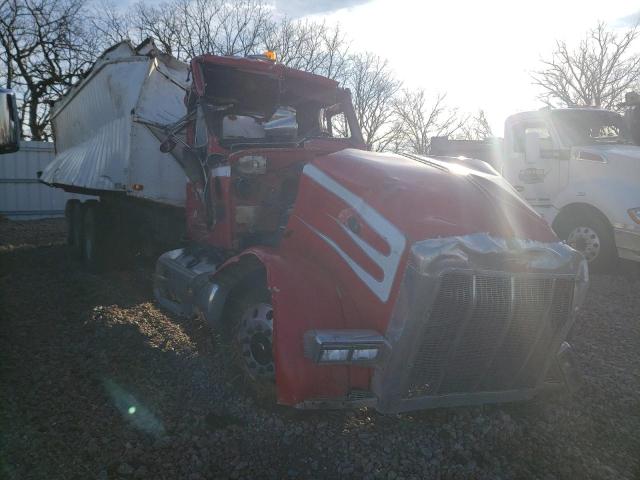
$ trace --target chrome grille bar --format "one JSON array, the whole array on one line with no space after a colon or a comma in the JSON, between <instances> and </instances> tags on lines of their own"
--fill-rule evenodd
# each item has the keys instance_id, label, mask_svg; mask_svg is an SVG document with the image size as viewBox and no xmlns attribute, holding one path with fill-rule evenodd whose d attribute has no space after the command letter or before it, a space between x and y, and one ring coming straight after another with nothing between
<instances>
[{"instance_id":1,"label":"chrome grille bar","mask_svg":"<svg viewBox=\"0 0 640 480\"><path fill-rule=\"evenodd\" d=\"M546 369L549 344L557 331L568 318L572 292L572 281L559 280L546 276L524 276L504 274L500 272L489 273L449 272L442 275L436 299L427 315L421 343L410 367L406 398L421 396L508 390L518 388L536 388Z\"/></svg>"}]
</instances>

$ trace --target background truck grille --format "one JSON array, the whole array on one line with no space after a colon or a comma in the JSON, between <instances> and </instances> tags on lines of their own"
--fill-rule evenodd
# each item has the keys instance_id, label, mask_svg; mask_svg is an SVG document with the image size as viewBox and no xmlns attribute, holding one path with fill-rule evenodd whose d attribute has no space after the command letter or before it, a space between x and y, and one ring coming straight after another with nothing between
<instances>
[{"instance_id":1,"label":"background truck grille","mask_svg":"<svg viewBox=\"0 0 640 480\"><path fill-rule=\"evenodd\" d=\"M427 318L423 337L410 370L407 398L422 396L507 390L535 387L544 369L546 358L556 352L550 352L552 341L569 317L573 293L573 280L569 279L500 275L474 275L466 273L449 273L442 276L438 295Z\"/></svg>"}]
</instances>

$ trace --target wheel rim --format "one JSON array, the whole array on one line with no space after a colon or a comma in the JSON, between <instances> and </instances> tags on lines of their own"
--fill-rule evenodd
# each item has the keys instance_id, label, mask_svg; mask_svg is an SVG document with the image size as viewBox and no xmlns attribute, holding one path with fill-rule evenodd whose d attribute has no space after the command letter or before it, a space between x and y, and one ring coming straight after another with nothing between
<instances>
[{"instance_id":1,"label":"wheel rim","mask_svg":"<svg viewBox=\"0 0 640 480\"><path fill-rule=\"evenodd\" d=\"M598 235L595 230L589 227L580 226L572 230L568 235L567 242L570 246L582 253L589 262L594 261L599 255L601 247L601 243Z\"/></svg>"},{"instance_id":2,"label":"wheel rim","mask_svg":"<svg viewBox=\"0 0 640 480\"><path fill-rule=\"evenodd\" d=\"M272 346L273 330L273 307L267 303L260 303L251 306L245 310L241 320L241 324L237 334L237 339L241 348L241 353L245 363L247 370L251 376L257 379L267 379L272 380L275 375Z\"/></svg>"}]
</instances>

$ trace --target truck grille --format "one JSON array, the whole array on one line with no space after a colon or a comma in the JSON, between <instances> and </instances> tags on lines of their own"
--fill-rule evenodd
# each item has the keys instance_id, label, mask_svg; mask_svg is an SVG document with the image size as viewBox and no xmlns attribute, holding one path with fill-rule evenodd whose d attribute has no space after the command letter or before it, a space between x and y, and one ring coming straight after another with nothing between
<instances>
[{"instance_id":1,"label":"truck grille","mask_svg":"<svg viewBox=\"0 0 640 480\"><path fill-rule=\"evenodd\" d=\"M549 350L558 331L569 318L573 294L573 280L560 278L462 273L443 274L437 297L427 317L422 340L410 369L406 399L422 396L496 391L535 387L543 374L547 358L553 354Z\"/></svg>"}]
</instances>

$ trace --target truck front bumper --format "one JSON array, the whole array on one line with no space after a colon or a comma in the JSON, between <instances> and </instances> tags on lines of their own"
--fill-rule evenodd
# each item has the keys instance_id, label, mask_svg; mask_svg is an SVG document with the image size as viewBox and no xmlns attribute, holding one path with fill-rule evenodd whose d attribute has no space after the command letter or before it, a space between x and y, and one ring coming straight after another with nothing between
<instances>
[{"instance_id":1,"label":"truck front bumper","mask_svg":"<svg viewBox=\"0 0 640 480\"><path fill-rule=\"evenodd\" d=\"M495 239L484 234L429 240L413 245L409 264L404 276L388 328L384 335L385 355L375 364L370 397L343 398L344 405L361 402L387 414L419 409L526 400L547 389L552 376L556 386L567 377L565 369L568 345L563 343L586 292L588 277L586 262L576 251L560 243L539 244L535 242ZM307 401L302 407L330 407L331 403Z\"/></svg>"},{"instance_id":2,"label":"truck front bumper","mask_svg":"<svg viewBox=\"0 0 640 480\"><path fill-rule=\"evenodd\" d=\"M428 240L413 245L410 262L405 274L392 318L385 336L392 349L384 365L377 368L373 378L373 391L378 399L377 409L385 413L427 408L522 400L530 399L544 389L549 373L560 366L557 355L574 319L576 310L584 298L588 283L587 265L580 254L564 244L495 239L483 233L468 236Z\"/></svg>"},{"instance_id":3,"label":"truck front bumper","mask_svg":"<svg viewBox=\"0 0 640 480\"><path fill-rule=\"evenodd\" d=\"M614 228L615 243L617 248L619 257L630 260L636 261L640 261L640 232L638 231L621 228Z\"/></svg>"},{"instance_id":4,"label":"truck front bumper","mask_svg":"<svg viewBox=\"0 0 640 480\"><path fill-rule=\"evenodd\" d=\"M572 391L578 383L569 345L563 341L573 323L578 306L582 303L588 286L587 263L578 252L560 243L542 243L496 239L483 233L468 236L427 240L413 245L392 316L382 342L371 332L351 332L337 348L358 350L362 339L381 345L383 355L376 357L371 392L351 392L346 398L309 400L299 404L298 408L336 408L366 405L385 413L432 408L527 400L552 387L567 385ZM322 336L313 330L307 338L340 338L339 332L327 332ZM347 339L357 333L358 343ZM321 349L335 347L322 345Z\"/></svg>"}]
</instances>

